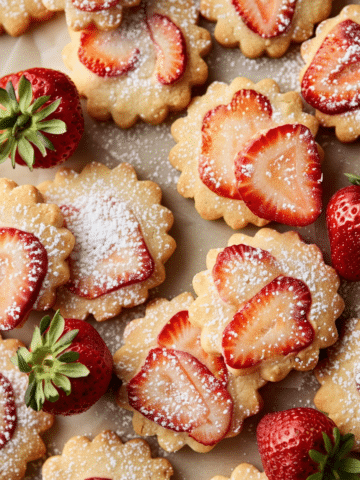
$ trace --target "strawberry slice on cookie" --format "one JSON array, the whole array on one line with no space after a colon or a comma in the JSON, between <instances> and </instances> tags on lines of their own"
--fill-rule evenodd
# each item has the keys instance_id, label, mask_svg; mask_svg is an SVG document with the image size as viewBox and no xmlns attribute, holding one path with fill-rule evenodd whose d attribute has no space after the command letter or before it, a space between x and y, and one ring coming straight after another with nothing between
<instances>
[{"instance_id":1,"label":"strawberry slice on cookie","mask_svg":"<svg viewBox=\"0 0 360 480\"><path fill-rule=\"evenodd\" d=\"M319 151L311 131L302 124L284 124L268 130L249 142L245 148L239 152L235 160L235 175L239 193L249 209L258 216L265 219L294 226L304 226L313 223L321 213L322 203L322 176Z\"/></svg>"},{"instance_id":2,"label":"strawberry slice on cookie","mask_svg":"<svg viewBox=\"0 0 360 480\"><path fill-rule=\"evenodd\" d=\"M235 315L223 332L222 345L225 361L228 366L237 369L247 369L255 366L262 362L302 350L311 344L315 335L314 330L308 319L311 303L311 294L306 284L300 280L290 277L279 276L264 287L245 304Z\"/></svg>"},{"instance_id":3,"label":"strawberry slice on cookie","mask_svg":"<svg viewBox=\"0 0 360 480\"><path fill-rule=\"evenodd\" d=\"M34 234L13 228L2 227L0 233L0 330L10 330L22 324L26 319L32 308L37 298L48 269L48 258L46 249L40 241Z\"/></svg>"},{"instance_id":4,"label":"strawberry slice on cookie","mask_svg":"<svg viewBox=\"0 0 360 480\"><path fill-rule=\"evenodd\" d=\"M242 89L235 93L229 105L219 105L205 114L201 130L201 152L198 167L200 179L211 191L223 197L241 200L241 195L237 188L234 173L234 162L237 154L252 137L259 131L273 126L271 104L267 97L251 89Z\"/></svg>"},{"instance_id":5,"label":"strawberry slice on cookie","mask_svg":"<svg viewBox=\"0 0 360 480\"><path fill-rule=\"evenodd\" d=\"M14 392L13 387L10 381L5 374L0 372L0 450L4 448L6 444L10 441L14 434L17 424L17 412Z\"/></svg>"},{"instance_id":6,"label":"strawberry slice on cookie","mask_svg":"<svg viewBox=\"0 0 360 480\"><path fill-rule=\"evenodd\" d=\"M231 0L232 3L236 11L248 28L263 38L274 38L286 32L290 27L295 11L297 0Z\"/></svg>"},{"instance_id":7,"label":"strawberry slice on cookie","mask_svg":"<svg viewBox=\"0 0 360 480\"><path fill-rule=\"evenodd\" d=\"M149 353L140 371L132 378L127 387L129 404L147 418L166 428L179 432L186 432L198 442L204 445L214 445L224 437L230 427L232 415L232 399L225 386L198 360L187 352L163 348L153 348Z\"/></svg>"}]
</instances>

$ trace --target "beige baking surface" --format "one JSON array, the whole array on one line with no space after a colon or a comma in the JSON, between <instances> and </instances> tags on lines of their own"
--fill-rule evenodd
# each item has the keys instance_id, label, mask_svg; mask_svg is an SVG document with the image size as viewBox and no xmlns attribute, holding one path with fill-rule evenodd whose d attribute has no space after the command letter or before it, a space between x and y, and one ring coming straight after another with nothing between
<instances>
[{"instance_id":1,"label":"beige baking surface","mask_svg":"<svg viewBox=\"0 0 360 480\"><path fill-rule=\"evenodd\" d=\"M66 165L81 168L87 161L96 160L112 167L123 161L131 163L135 168L140 179L150 179L159 183L163 191L163 203L174 212L175 223L171 232L179 246L166 265L167 279L152 295L170 298L188 290L192 291L191 282L194 275L205 268L206 253L210 248L226 246L228 238L234 233L223 221L208 222L200 218L194 208L193 201L184 199L176 192L176 183L179 173L171 167L167 160L169 150L174 144L170 132L171 118L164 124L157 127L139 124L127 131L120 131L113 123L99 124L86 117L86 134L76 154ZM262 468L257 451L254 432L257 422L264 412L310 404L318 385L311 374L292 374L282 382L262 388L265 407L262 413L246 422L244 430L239 436L223 441L208 454L199 454L185 448L174 454L167 454L158 447L155 439L149 439L154 455L164 455L171 461L175 470L174 480L208 480L217 473L228 476L235 466L245 461ZM0 37L0 49L1 55L0 76L32 67L43 66L66 71L61 59L61 50L69 42L64 16L60 14L53 19L34 28L25 35L17 39L4 35ZM298 74L303 64L297 45L282 59L277 60L264 58L255 60L247 60L238 49L225 49L214 43L213 50L207 58L210 73L208 83L217 80L229 82L237 76L248 76L253 82L270 76L278 81L283 91L299 89ZM46 438L50 454L59 453L64 443L75 434L94 436L105 428L113 428L125 441L135 436L131 427L131 415L115 406L111 392L87 413L69 418L59 418ZM316 140L325 148L324 181L324 205L336 190L348 183L342 172L360 173L360 141L350 145L342 145L336 140L332 131L321 130ZM142 316L143 307L126 311L119 317L96 326L113 353L120 346L123 328L130 319ZM14 170L8 165L0 165L0 176L10 178L20 183L31 183L35 185L54 176L54 170L29 172L23 167L18 167ZM317 243L323 250L329 262L328 243L324 226L325 217L323 213L315 225L299 230L306 240ZM360 316L360 281L356 284L342 284L342 292L346 302L346 316ZM17 337L27 343L34 325L42 315L33 315L23 328L8 333L4 337ZM29 466L26 480L40 480L39 464ZM334 0L333 15L337 15L344 5L360 1ZM255 234L256 227L246 228L246 233ZM206 90L203 86L195 91L200 95ZM203 26L213 30L213 25L203 22ZM277 229L283 231L286 227L273 225Z\"/></svg>"}]
</instances>

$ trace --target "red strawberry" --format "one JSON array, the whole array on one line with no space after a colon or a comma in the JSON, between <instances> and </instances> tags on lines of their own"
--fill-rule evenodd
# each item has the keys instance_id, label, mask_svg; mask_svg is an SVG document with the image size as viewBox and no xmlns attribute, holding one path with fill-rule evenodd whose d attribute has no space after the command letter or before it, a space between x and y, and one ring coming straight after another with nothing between
<instances>
[{"instance_id":1,"label":"red strawberry","mask_svg":"<svg viewBox=\"0 0 360 480\"><path fill-rule=\"evenodd\" d=\"M212 271L213 280L220 296L223 301L238 306L243 302L248 300L252 297L263 287L272 280L281 274L280 266L276 260L268 251L242 244L226 247L223 251L219 253Z\"/></svg>"},{"instance_id":2,"label":"red strawberry","mask_svg":"<svg viewBox=\"0 0 360 480\"><path fill-rule=\"evenodd\" d=\"M119 0L72 0L72 4L78 9L82 11L91 12L96 12L102 10L107 10L119 4Z\"/></svg>"},{"instance_id":3,"label":"red strawberry","mask_svg":"<svg viewBox=\"0 0 360 480\"><path fill-rule=\"evenodd\" d=\"M319 153L313 135L308 128L300 124L285 124L271 129L261 134L249 143L238 155L235 160L235 175L239 192L246 205L255 215L268 220L295 226L304 226L313 223L321 213L322 177Z\"/></svg>"},{"instance_id":4,"label":"red strawberry","mask_svg":"<svg viewBox=\"0 0 360 480\"><path fill-rule=\"evenodd\" d=\"M171 85L178 81L183 75L186 69L187 61L186 42L181 30L177 26L171 19L164 15L156 13L146 20L150 33L151 38L155 46L156 52L156 57L155 74L158 81L164 85Z\"/></svg>"},{"instance_id":5,"label":"red strawberry","mask_svg":"<svg viewBox=\"0 0 360 480\"><path fill-rule=\"evenodd\" d=\"M311 344L314 338L314 330L308 319L311 303L311 294L305 283L300 280L290 277L279 276L264 287L239 310L223 332L222 346L226 364L233 368L238 369L250 368L270 359L298 352Z\"/></svg>"},{"instance_id":6,"label":"red strawberry","mask_svg":"<svg viewBox=\"0 0 360 480\"><path fill-rule=\"evenodd\" d=\"M76 241L75 247L69 258L70 270L70 280L66 286L74 293L82 297L92 299L126 286L144 281L153 274L155 266L154 261L148 249L142 234L141 228L135 216L124 202L118 202L106 199L86 199L84 204L79 207L61 205L61 209L64 215L67 228L74 234Z\"/></svg>"},{"instance_id":7,"label":"red strawberry","mask_svg":"<svg viewBox=\"0 0 360 480\"><path fill-rule=\"evenodd\" d=\"M37 298L48 268L48 259L46 250L38 238L30 232L26 232L12 228L0 228L0 269L1 273L0 292L0 330L10 330L20 325L25 321L33 306Z\"/></svg>"},{"instance_id":8,"label":"red strawberry","mask_svg":"<svg viewBox=\"0 0 360 480\"><path fill-rule=\"evenodd\" d=\"M10 381L4 374L0 372L0 451L10 441L14 434L17 424L17 412L13 388Z\"/></svg>"},{"instance_id":9,"label":"red strawberry","mask_svg":"<svg viewBox=\"0 0 360 480\"><path fill-rule=\"evenodd\" d=\"M89 324L83 321L74 319L64 319L57 311L52 320L48 315L41 320L40 327L36 327L29 350L24 347L20 348L12 361L21 371L29 374L29 385L25 395L25 404L37 411L42 410L53 414L70 415L81 413L89 409L107 391L112 375L112 357L108 348L96 330Z\"/></svg>"},{"instance_id":10,"label":"red strawberry","mask_svg":"<svg viewBox=\"0 0 360 480\"><path fill-rule=\"evenodd\" d=\"M327 227L330 241L332 265L343 278L350 281L360 281L360 178L349 174L350 181L355 184L341 189L333 195L328 204L326 214Z\"/></svg>"},{"instance_id":11,"label":"red strawberry","mask_svg":"<svg viewBox=\"0 0 360 480\"><path fill-rule=\"evenodd\" d=\"M323 113L331 115L359 109L360 104L359 73L360 51L360 25L352 20L348 19L336 25L325 38L312 60L302 79L301 86L302 95L309 104Z\"/></svg>"},{"instance_id":12,"label":"red strawberry","mask_svg":"<svg viewBox=\"0 0 360 480\"><path fill-rule=\"evenodd\" d=\"M271 38L276 37L286 32L290 27L295 11L297 0L231 0L235 9L249 29L264 38Z\"/></svg>"},{"instance_id":13,"label":"red strawberry","mask_svg":"<svg viewBox=\"0 0 360 480\"><path fill-rule=\"evenodd\" d=\"M147 418L164 427L179 432L186 432L197 441L205 445L213 445L222 439L226 434L231 424L232 410L232 400L223 383L216 379L204 365L191 355L181 351L163 348L155 348L150 351L140 371L131 380L128 385L128 397L130 405Z\"/></svg>"},{"instance_id":14,"label":"red strawberry","mask_svg":"<svg viewBox=\"0 0 360 480\"><path fill-rule=\"evenodd\" d=\"M80 39L80 45L78 51L78 58L83 65L97 75L101 77L116 77L121 76L134 69L139 59L140 51L135 45L135 39L126 37L122 30L118 29L111 31L102 31L98 30L93 26L82 32Z\"/></svg>"},{"instance_id":15,"label":"red strawberry","mask_svg":"<svg viewBox=\"0 0 360 480\"><path fill-rule=\"evenodd\" d=\"M241 196L238 191L234 174L234 161L238 153L250 139L262 129L267 129L273 126L271 102L265 96L253 90L243 90L236 92L228 105L220 105L208 112L204 117L202 125L202 136L201 153L198 167L200 179L210 190L223 197L241 200Z\"/></svg>"},{"instance_id":16,"label":"red strawberry","mask_svg":"<svg viewBox=\"0 0 360 480\"><path fill-rule=\"evenodd\" d=\"M160 332L157 339L158 345L165 348L178 350L186 352L194 356L211 371L214 376L222 381L226 385L228 378L227 370L222 356L217 356L206 353L201 346L201 329L190 324L188 311L180 311L172 317Z\"/></svg>"},{"instance_id":17,"label":"red strawberry","mask_svg":"<svg viewBox=\"0 0 360 480\"><path fill-rule=\"evenodd\" d=\"M352 458L346 458L354 444L354 436L350 434L341 436L334 422L322 412L309 408L300 407L268 414L262 418L257 427L257 442L264 469L268 480L333 480L342 479L355 480L359 478L360 468L360 461Z\"/></svg>"},{"instance_id":18,"label":"red strawberry","mask_svg":"<svg viewBox=\"0 0 360 480\"><path fill-rule=\"evenodd\" d=\"M0 137L0 163L10 156L14 168L15 162L21 165L27 165L31 170L38 167L45 168L52 167L65 161L73 154L79 143L84 131L84 123L79 95L75 86L71 79L63 73L58 71L44 68L33 68L0 78L0 129L2 133Z\"/></svg>"}]
</instances>

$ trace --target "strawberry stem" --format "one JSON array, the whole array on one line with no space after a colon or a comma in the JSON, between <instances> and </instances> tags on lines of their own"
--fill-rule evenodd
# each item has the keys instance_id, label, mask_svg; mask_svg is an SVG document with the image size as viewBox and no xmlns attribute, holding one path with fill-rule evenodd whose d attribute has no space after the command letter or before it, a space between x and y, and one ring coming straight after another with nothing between
<instances>
[{"instance_id":1,"label":"strawberry stem","mask_svg":"<svg viewBox=\"0 0 360 480\"><path fill-rule=\"evenodd\" d=\"M352 174L345 173L345 174L348 178L350 182L351 183L355 185L360 185L360 176Z\"/></svg>"}]
</instances>

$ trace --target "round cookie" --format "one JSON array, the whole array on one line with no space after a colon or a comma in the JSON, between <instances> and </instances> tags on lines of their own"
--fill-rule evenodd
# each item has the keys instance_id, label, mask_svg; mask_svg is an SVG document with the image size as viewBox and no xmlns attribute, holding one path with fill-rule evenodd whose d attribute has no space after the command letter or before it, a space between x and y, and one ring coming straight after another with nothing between
<instances>
[{"instance_id":1,"label":"round cookie","mask_svg":"<svg viewBox=\"0 0 360 480\"><path fill-rule=\"evenodd\" d=\"M306 64L300 74L301 90L305 100L316 109L316 116L322 126L327 127L334 127L337 138L342 142L353 142L360 136L360 91L358 83L360 53L360 5L347 5L339 15L323 22L317 28L315 38L307 41L301 47L301 54Z\"/></svg>"},{"instance_id":2,"label":"round cookie","mask_svg":"<svg viewBox=\"0 0 360 480\"><path fill-rule=\"evenodd\" d=\"M79 173L67 168L60 168L53 181L44 182L38 187L47 201L58 204L63 212L67 226L75 237L75 248L69 259L70 267L70 280L67 285L59 289L55 306L65 318L85 319L91 313L99 322L115 316L125 307L132 307L142 303L148 298L148 290L155 287L164 281L165 277L164 263L174 251L176 245L174 239L167 234L173 223L173 215L168 209L160 205L161 199L161 191L158 185L150 181L138 181L134 169L128 163L121 164L112 170L99 163L94 162L89 164Z\"/></svg>"},{"instance_id":3,"label":"round cookie","mask_svg":"<svg viewBox=\"0 0 360 480\"><path fill-rule=\"evenodd\" d=\"M244 463L237 466L232 473L230 478L222 476L215 476L210 480L267 480L267 475L263 472L261 473L257 468L252 465L247 463Z\"/></svg>"},{"instance_id":4,"label":"round cookie","mask_svg":"<svg viewBox=\"0 0 360 480\"><path fill-rule=\"evenodd\" d=\"M346 321L341 332L339 341L327 351L329 357L318 364L315 373L317 379L321 385L315 396L314 401L316 407L320 410L326 412L329 416L336 424L342 434L351 433L355 434L355 441L354 450L360 451L360 428L358 420L360 412L360 376L359 358L360 346L359 342L360 328L360 319L353 318Z\"/></svg>"},{"instance_id":5,"label":"round cookie","mask_svg":"<svg viewBox=\"0 0 360 480\"><path fill-rule=\"evenodd\" d=\"M74 246L75 240L72 234L64 226L64 218L59 207L53 204L46 204L42 195L34 186L28 185L18 186L14 181L2 178L0 182L0 211L1 249L4 256L1 261L5 276L1 281L3 290L1 308L2 312L0 330L8 330L20 325L26 320L28 314L32 309L42 311L51 308L55 302L57 289L68 281L70 273L67 259ZM34 279L38 274L38 270L45 270L43 275L34 286ZM18 291L12 292L7 282L16 285ZM20 289L24 294L23 298L17 299ZM13 257L12 263L8 264L6 259ZM25 277L20 276L31 266ZM32 294L36 289L38 292L34 299ZM22 251L22 255L12 253ZM25 258L21 264L20 258Z\"/></svg>"},{"instance_id":6,"label":"round cookie","mask_svg":"<svg viewBox=\"0 0 360 480\"><path fill-rule=\"evenodd\" d=\"M140 480L167 480L173 475L173 469L168 460L160 458L152 458L149 445L142 439L133 439L123 444L118 436L113 431L103 431L91 441L83 436L77 436L70 439L65 445L61 455L49 457L43 465L42 474L43 480L84 480L97 479L126 480L133 478Z\"/></svg>"},{"instance_id":7,"label":"round cookie","mask_svg":"<svg viewBox=\"0 0 360 480\"><path fill-rule=\"evenodd\" d=\"M63 58L66 65L72 72L72 77L80 93L88 99L87 108L90 115L99 120L107 120L111 118L122 128L130 127L139 119L154 124L162 123L169 111L177 111L186 107L191 99L191 86L204 83L208 74L207 66L202 58L209 50L211 45L209 32L196 25L198 13L192 0L175 0L170 3L166 0L144 0L139 7L126 10L120 27L112 32L101 32L93 28L85 31L74 32L70 31L72 42L63 50Z\"/></svg>"},{"instance_id":8,"label":"round cookie","mask_svg":"<svg viewBox=\"0 0 360 480\"><path fill-rule=\"evenodd\" d=\"M279 182L280 175L289 176L294 168L282 170L283 166L276 162L269 166L269 173L273 170L272 177L275 191L281 185L288 185L289 180L292 186L289 192L283 192L289 199L284 204L293 206L295 210L289 208L291 221L299 222L298 212L306 213L305 223L314 221L314 217L320 213L321 205L321 175L319 162L322 157L322 150L312 139L317 134L318 123L314 116L302 112L302 103L300 95L295 92L288 92L282 95L276 82L270 79L263 80L256 84L245 78L238 77L229 85L218 82L211 84L204 96L194 98L188 109L187 116L176 120L171 127L171 132L177 144L170 152L169 159L172 165L181 172L177 188L179 193L186 198L194 198L196 211L205 219L212 220L223 217L226 223L234 229L244 228L249 222L261 227L270 221L254 213L254 202L244 201L244 194L239 193L239 182L234 168L240 154L250 142L254 141L253 145L261 140L260 133L278 132L280 128L285 128L287 133L279 133L288 140L276 141L286 146L289 142L289 137L298 140L297 134L287 132L293 126L298 130L303 128L307 133L301 137L306 150L312 151L313 156L305 166L298 164L294 171L302 171L301 178L285 178ZM239 171L245 172L245 178L257 169L245 165L244 170L236 167ZM317 176L310 179L309 173L312 167ZM301 200L290 198L301 191ZM266 205L271 202L260 201L258 205ZM266 175L266 183L270 185L270 176ZM308 177L308 183L303 186L302 181ZM265 164L260 170L267 173ZM288 159L287 151L284 156L279 158ZM263 185L263 179L259 178L259 185ZM272 219L283 220L272 215ZM267 140L260 150L268 144ZM260 189L267 194L266 188ZM265 211L261 215L267 215Z\"/></svg>"},{"instance_id":9,"label":"round cookie","mask_svg":"<svg viewBox=\"0 0 360 480\"><path fill-rule=\"evenodd\" d=\"M24 346L21 342L15 339L2 340L0 336L0 454L0 480L20 480L25 474L27 463L43 457L46 452L46 447L39 435L51 427L53 422L53 416L47 413L35 411L25 406L24 397L28 384L28 375L19 371L12 363L11 359L15 354L18 348Z\"/></svg>"},{"instance_id":10,"label":"round cookie","mask_svg":"<svg viewBox=\"0 0 360 480\"><path fill-rule=\"evenodd\" d=\"M301 43L312 36L314 25L328 17L331 11L332 0L275 0L268 2L261 0L201 0L200 9L203 16L209 20L217 23L215 30L215 38L222 45L226 47L235 47L239 45L244 55L251 58L258 57L265 53L271 57L280 57L286 52L291 42Z\"/></svg>"},{"instance_id":11,"label":"round cookie","mask_svg":"<svg viewBox=\"0 0 360 480\"><path fill-rule=\"evenodd\" d=\"M4 31L14 37L19 36L25 32L30 25L30 24L35 22L49 19L53 14L47 9L45 7L41 1L37 0L3 0L1 3L0 18L0 34Z\"/></svg>"},{"instance_id":12,"label":"round cookie","mask_svg":"<svg viewBox=\"0 0 360 480\"><path fill-rule=\"evenodd\" d=\"M193 280L194 289L198 297L188 310L191 323L202 328L201 343L206 353L223 354L228 367L234 375L245 375L258 371L263 378L270 381L280 381L293 369L304 371L313 369L318 361L319 349L332 345L338 338L335 322L343 310L344 302L337 292L340 281L334 269L325 264L318 246L305 244L296 232L279 233L271 229L263 228L253 237L237 233L231 237L226 248L210 250L207 256L207 270L196 275Z\"/></svg>"},{"instance_id":13,"label":"round cookie","mask_svg":"<svg viewBox=\"0 0 360 480\"><path fill-rule=\"evenodd\" d=\"M116 374L123 382L117 397L119 405L134 412L133 426L137 434L146 436L157 435L160 446L167 451L174 452L187 445L197 452L209 452L223 437L231 437L240 433L244 419L259 412L263 402L257 390L266 383L257 373L243 377L236 377L228 373L221 355L206 355L200 344L200 329L191 325L188 319L188 311L194 300L190 293L184 293L169 301L162 299L153 300L147 307L145 317L134 320L127 325L124 335L125 345L114 354L114 366Z\"/></svg>"},{"instance_id":14,"label":"round cookie","mask_svg":"<svg viewBox=\"0 0 360 480\"><path fill-rule=\"evenodd\" d=\"M68 26L75 31L84 29L93 24L100 30L112 30L117 28L120 24L122 19L124 7L132 7L139 4L141 0L65 0L41 0L46 8L51 11L65 11L66 19Z\"/></svg>"}]
</instances>

